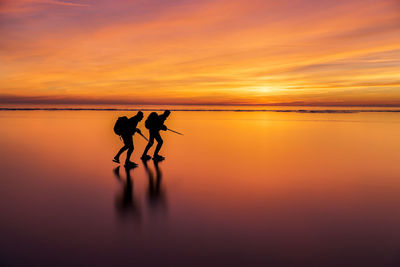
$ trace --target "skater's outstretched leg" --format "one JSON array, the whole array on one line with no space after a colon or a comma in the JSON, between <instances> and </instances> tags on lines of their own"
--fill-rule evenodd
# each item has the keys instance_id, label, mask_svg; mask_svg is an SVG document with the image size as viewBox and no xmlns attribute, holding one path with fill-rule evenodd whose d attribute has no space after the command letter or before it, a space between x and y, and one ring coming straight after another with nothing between
<instances>
[{"instance_id":1,"label":"skater's outstretched leg","mask_svg":"<svg viewBox=\"0 0 400 267\"><path fill-rule=\"evenodd\" d=\"M156 159L164 159L164 157L162 157L162 156L158 154L163 144L163 140L160 135L159 132L155 137L156 142L157 140L157 145L155 150L154 153L153 158Z\"/></svg>"},{"instance_id":2,"label":"skater's outstretched leg","mask_svg":"<svg viewBox=\"0 0 400 267\"><path fill-rule=\"evenodd\" d=\"M134 163L130 161L131 154L132 154L134 149L133 145L129 147L128 148L127 155L125 163L126 165L132 163Z\"/></svg>"},{"instance_id":3,"label":"skater's outstretched leg","mask_svg":"<svg viewBox=\"0 0 400 267\"><path fill-rule=\"evenodd\" d=\"M130 161L131 154L132 154L134 149L132 137L131 135L129 138L125 138L124 141L127 147L128 147L126 159L125 164L126 167L129 167L133 165L138 165L135 163Z\"/></svg>"},{"instance_id":4,"label":"skater's outstretched leg","mask_svg":"<svg viewBox=\"0 0 400 267\"><path fill-rule=\"evenodd\" d=\"M118 152L114 158L113 161L117 163L120 163L119 159L121 154L126 150L129 148L125 145L118 151Z\"/></svg>"},{"instance_id":5,"label":"skater's outstretched leg","mask_svg":"<svg viewBox=\"0 0 400 267\"><path fill-rule=\"evenodd\" d=\"M147 156L148 151L152 146L154 143L154 135L150 132L149 140L147 146L146 146L144 151L141 157L142 160L147 160L151 158L148 154Z\"/></svg>"}]
</instances>

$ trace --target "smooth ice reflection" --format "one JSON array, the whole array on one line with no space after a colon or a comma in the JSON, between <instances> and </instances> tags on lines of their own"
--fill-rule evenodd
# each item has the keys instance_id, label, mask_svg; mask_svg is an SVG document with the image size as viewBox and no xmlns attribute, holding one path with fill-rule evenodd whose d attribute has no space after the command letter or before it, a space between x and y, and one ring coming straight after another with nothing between
<instances>
[{"instance_id":1,"label":"smooth ice reflection","mask_svg":"<svg viewBox=\"0 0 400 267\"><path fill-rule=\"evenodd\" d=\"M164 144L161 153L168 158L160 163L149 161L145 165L139 158L146 144L142 138L134 135L135 149L131 158L140 165L133 169L127 169L112 162L112 158L122 144L112 130L114 120L125 112L103 111L0 111L1 180L0 203L1 265L49 265L56 266L87 265L106 266L121 265L150 266L159 265L204 266L399 266L400 234L398 230L400 223L400 189L398 155L400 148L400 113L349 113L329 114L234 112L173 112L166 124L173 129L184 132L184 136L163 132ZM144 131L143 120L139 126Z\"/></svg>"}]
</instances>

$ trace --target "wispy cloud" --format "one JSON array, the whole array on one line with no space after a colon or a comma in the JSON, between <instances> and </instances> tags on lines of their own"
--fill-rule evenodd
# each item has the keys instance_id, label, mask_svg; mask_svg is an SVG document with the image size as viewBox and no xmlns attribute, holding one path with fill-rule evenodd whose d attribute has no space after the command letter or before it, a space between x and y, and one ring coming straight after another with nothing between
<instances>
[{"instance_id":1,"label":"wispy cloud","mask_svg":"<svg viewBox=\"0 0 400 267\"><path fill-rule=\"evenodd\" d=\"M71 2L55 0L33 0L29 2L31 2L35 3L52 4L66 6L86 7L90 5L82 3L75 2Z\"/></svg>"},{"instance_id":2,"label":"wispy cloud","mask_svg":"<svg viewBox=\"0 0 400 267\"><path fill-rule=\"evenodd\" d=\"M3 0L0 6L0 14L21 14L30 12L34 12L43 9L47 5L51 5L71 7L88 7L89 4L81 2L75 2L56 0Z\"/></svg>"},{"instance_id":3,"label":"wispy cloud","mask_svg":"<svg viewBox=\"0 0 400 267\"><path fill-rule=\"evenodd\" d=\"M0 81L2 93L23 97L64 97L71 100L88 99L122 101L125 97L146 102L197 102L258 104L291 103L372 103L385 105L389 103L400 102L400 87L398 77L400 70L400 15L397 2L393 0L370 0L306 1L216 0L194 1L184 0L162 1L113 1L99 0L88 8L65 8L70 7L86 7L91 1L43 1L26 0L17 2L20 8L40 7L40 15L20 14L15 17L4 17L0 43Z\"/></svg>"},{"instance_id":4,"label":"wispy cloud","mask_svg":"<svg viewBox=\"0 0 400 267\"><path fill-rule=\"evenodd\" d=\"M84 7L88 6L88 4L77 2L68 1L54 0L15 0L14 3L18 5L31 4L50 4L66 6L73 6Z\"/></svg>"}]
</instances>

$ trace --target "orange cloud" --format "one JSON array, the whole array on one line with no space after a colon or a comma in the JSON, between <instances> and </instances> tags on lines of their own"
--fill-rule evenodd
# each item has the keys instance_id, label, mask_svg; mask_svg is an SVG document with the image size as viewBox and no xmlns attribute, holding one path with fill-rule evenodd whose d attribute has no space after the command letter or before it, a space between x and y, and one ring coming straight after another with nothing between
<instances>
[{"instance_id":1,"label":"orange cloud","mask_svg":"<svg viewBox=\"0 0 400 267\"><path fill-rule=\"evenodd\" d=\"M68 102L86 102L167 103L266 104L287 103L327 104L332 103L386 105L400 102L400 89L398 75L400 68L400 15L396 1L279 1L191 1L179 0L164 4L157 2L115 1L113 5L108 1L97 1L98 5L82 10L66 10L48 6L48 13L42 10L43 17L30 18L21 14L18 21L8 20L7 25L19 25L19 31L1 29L7 38L0 41L0 59L4 64L0 65L1 101L32 99L37 102L64 99ZM52 3L57 1L34 1Z\"/></svg>"}]
</instances>

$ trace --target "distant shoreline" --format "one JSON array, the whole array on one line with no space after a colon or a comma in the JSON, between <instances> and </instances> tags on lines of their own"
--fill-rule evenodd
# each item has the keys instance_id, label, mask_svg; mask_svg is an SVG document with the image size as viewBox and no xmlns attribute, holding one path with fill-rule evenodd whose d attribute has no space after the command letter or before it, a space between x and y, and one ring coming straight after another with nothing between
<instances>
[{"instance_id":1,"label":"distant shoreline","mask_svg":"<svg viewBox=\"0 0 400 267\"><path fill-rule=\"evenodd\" d=\"M314 109L181 109L170 109L171 111L192 112L282 112L305 113L351 113L368 112L391 113L400 113L400 108L399 110L393 109L356 109L352 110L348 109L337 110L333 109L320 109L322 110ZM158 108L12 108L2 107L0 111L140 111L162 111L166 109Z\"/></svg>"}]
</instances>

